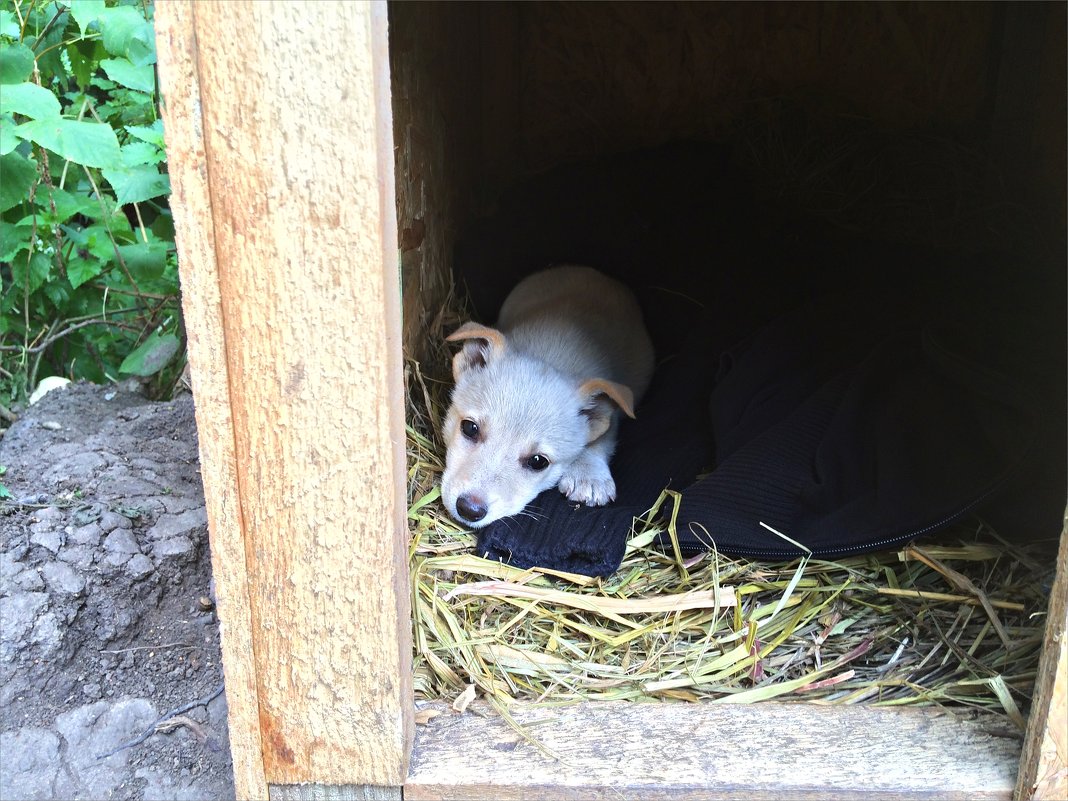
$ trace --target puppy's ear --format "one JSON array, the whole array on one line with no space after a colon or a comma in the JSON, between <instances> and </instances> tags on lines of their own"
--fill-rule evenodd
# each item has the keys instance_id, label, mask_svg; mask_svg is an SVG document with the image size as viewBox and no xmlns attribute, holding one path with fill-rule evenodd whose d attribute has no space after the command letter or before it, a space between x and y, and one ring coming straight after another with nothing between
<instances>
[{"instance_id":1,"label":"puppy's ear","mask_svg":"<svg viewBox=\"0 0 1068 801\"><path fill-rule=\"evenodd\" d=\"M589 428L586 443L594 442L610 428L613 406L617 407L629 417L634 418L633 405L633 394L628 386L602 379L589 379L580 386L578 391L583 404L580 413L588 419Z\"/></svg>"},{"instance_id":2,"label":"puppy's ear","mask_svg":"<svg viewBox=\"0 0 1068 801\"><path fill-rule=\"evenodd\" d=\"M498 330L471 322L467 322L447 337L447 342L464 341L464 347L454 356L452 364L454 380L458 381L463 373L470 369L483 367L494 359L499 358L506 348L505 336Z\"/></svg>"}]
</instances>

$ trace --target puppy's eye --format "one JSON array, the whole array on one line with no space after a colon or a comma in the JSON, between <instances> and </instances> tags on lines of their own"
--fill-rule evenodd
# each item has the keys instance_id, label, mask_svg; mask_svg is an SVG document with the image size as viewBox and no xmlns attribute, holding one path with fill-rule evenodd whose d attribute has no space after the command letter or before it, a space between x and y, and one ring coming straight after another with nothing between
<instances>
[{"instance_id":1,"label":"puppy's eye","mask_svg":"<svg viewBox=\"0 0 1068 801\"><path fill-rule=\"evenodd\" d=\"M550 460L542 454L534 454L526 459L524 462L524 466L528 469L539 472L547 468L550 464Z\"/></svg>"},{"instance_id":2,"label":"puppy's eye","mask_svg":"<svg viewBox=\"0 0 1068 801\"><path fill-rule=\"evenodd\" d=\"M480 432L478 424L469 419L464 419L461 423L461 433L469 440L474 441L478 441Z\"/></svg>"}]
</instances>

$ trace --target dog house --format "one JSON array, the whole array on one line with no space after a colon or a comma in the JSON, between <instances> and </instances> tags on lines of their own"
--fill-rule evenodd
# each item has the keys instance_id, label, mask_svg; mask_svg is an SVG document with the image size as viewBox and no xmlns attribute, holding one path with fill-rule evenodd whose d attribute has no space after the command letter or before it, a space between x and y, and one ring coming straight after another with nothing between
<instances>
[{"instance_id":1,"label":"dog house","mask_svg":"<svg viewBox=\"0 0 1068 801\"><path fill-rule=\"evenodd\" d=\"M787 97L805 111L828 99L874 122L888 138L920 126L966 138L978 132L1002 170L988 197L1027 198L1035 227L1063 250L1065 207L1065 6L1050 4L931 4L241 3L209 4L172 1L158 4L156 22L173 197L227 684L231 742L238 798L711 798L792 797L999 798L1018 797L1062 798L1067 788L1068 535L1062 535L1040 675L1023 750L969 722L932 709L590 703L559 710L539 730L549 740L582 744L568 764L540 763L496 722L471 714L415 731L411 671L411 631L405 491L403 356L421 354L421 334L447 297L457 238L516 182L580 158L686 141L721 141L752 113L755 98Z\"/></svg>"}]
</instances>

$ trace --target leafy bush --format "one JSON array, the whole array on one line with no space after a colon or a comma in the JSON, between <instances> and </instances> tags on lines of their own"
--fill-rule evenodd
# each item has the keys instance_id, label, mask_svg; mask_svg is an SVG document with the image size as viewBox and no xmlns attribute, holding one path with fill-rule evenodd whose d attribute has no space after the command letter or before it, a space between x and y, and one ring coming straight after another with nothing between
<instances>
[{"instance_id":1,"label":"leafy bush","mask_svg":"<svg viewBox=\"0 0 1068 801\"><path fill-rule=\"evenodd\" d=\"M182 367L184 337L178 301L178 277L159 104L152 2L131 0L0 0L0 356L0 403L20 400L39 378L51 374L102 382L130 375L149 376L156 395L168 394Z\"/></svg>"}]
</instances>

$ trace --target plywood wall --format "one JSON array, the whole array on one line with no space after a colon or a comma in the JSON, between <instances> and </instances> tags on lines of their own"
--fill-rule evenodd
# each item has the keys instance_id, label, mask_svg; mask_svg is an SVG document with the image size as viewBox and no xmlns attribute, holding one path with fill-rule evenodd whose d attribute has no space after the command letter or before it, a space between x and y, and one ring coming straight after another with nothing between
<instances>
[{"instance_id":1,"label":"plywood wall","mask_svg":"<svg viewBox=\"0 0 1068 801\"><path fill-rule=\"evenodd\" d=\"M404 341L406 354L420 360L426 352L426 337L450 290L451 248L459 224L471 215L472 195L469 186L473 169L479 112L477 43L478 6L461 3L395 3L390 5L390 44L397 185L397 208L402 276Z\"/></svg>"},{"instance_id":2,"label":"plywood wall","mask_svg":"<svg viewBox=\"0 0 1068 801\"><path fill-rule=\"evenodd\" d=\"M895 150L877 172L892 179L883 194L913 193L912 207L933 207L925 227L887 217L874 200L849 227L890 238L906 230L924 243L945 245L971 238L981 247L982 230L1007 229L998 207L1037 220L1063 239L1065 200L1065 4L917 3L807 3L567 2L521 3L396 3L391 6L391 42L406 343L415 356L450 286L451 248L459 230L475 215L490 209L498 193L530 176L563 163L686 139L740 142L785 104L802 110L811 129L792 132L780 116L768 123L774 135L761 142L760 180L780 189L816 171L843 168L844 175L828 177L836 193L849 195L856 172L798 136L810 136L833 151L853 119L884 137L858 149L860 161L878 157L887 142ZM962 201L967 206L963 228L955 228ZM979 219L972 206L990 210L991 220ZM798 206L813 201L800 187Z\"/></svg>"},{"instance_id":3,"label":"plywood wall","mask_svg":"<svg viewBox=\"0 0 1068 801\"><path fill-rule=\"evenodd\" d=\"M510 160L513 170L538 171L566 159L645 146L682 138L722 138L762 100L798 96L899 129L922 127L954 131L973 128L983 113L993 76L988 67L996 13L994 4L688 3L559 3L521 4L515 8L514 45L497 49L513 65L500 70L518 72L517 88L500 86L501 93L516 92L518 103L498 102L500 109L514 109L515 115L500 114L493 121L498 139L515 144ZM489 11L494 18L503 15L500 8Z\"/></svg>"}]
</instances>

